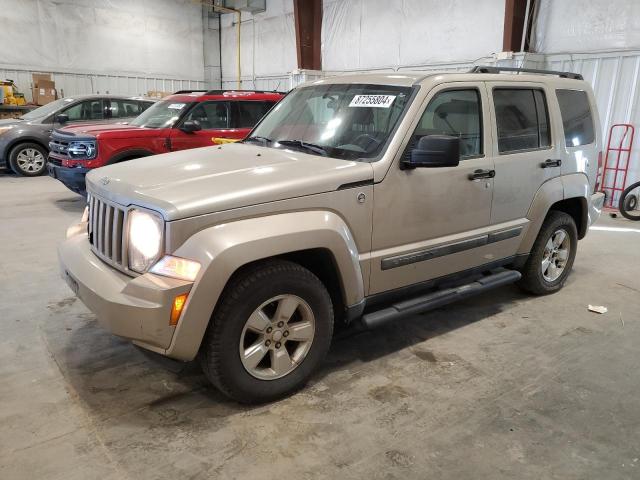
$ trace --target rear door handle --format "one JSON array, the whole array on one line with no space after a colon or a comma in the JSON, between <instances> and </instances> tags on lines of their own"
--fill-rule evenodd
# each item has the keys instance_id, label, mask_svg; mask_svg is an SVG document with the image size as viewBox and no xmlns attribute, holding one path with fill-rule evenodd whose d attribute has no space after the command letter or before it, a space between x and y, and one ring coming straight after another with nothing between
<instances>
[{"instance_id":1,"label":"rear door handle","mask_svg":"<svg viewBox=\"0 0 640 480\"><path fill-rule=\"evenodd\" d=\"M469 174L469 180L485 179L494 178L495 176L495 170L491 169L478 169L473 172L474 173Z\"/></svg>"},{"instance_id":2,"label":"rear door handle","mask_svg":"<svg viewBox=\"0 0 640 480\"><path fill-rule=\"evenodd\" d=\"M541 164L541 168L558 167L560 167L562 163L561 159L547 159Z\"/></svg>"}]
</instances>

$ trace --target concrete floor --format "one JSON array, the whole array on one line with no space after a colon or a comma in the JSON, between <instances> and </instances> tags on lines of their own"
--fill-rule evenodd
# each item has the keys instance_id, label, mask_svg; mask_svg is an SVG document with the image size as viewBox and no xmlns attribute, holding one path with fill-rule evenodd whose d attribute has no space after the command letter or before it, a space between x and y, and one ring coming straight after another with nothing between
<instances>
[{"instance_id":1,"label":"concrete floor","mask_svg":"<svg viewBox=\"0 0 640 480\"><path fill-rule=\"evenodd\" d=\"M69 224L81 215L82 201L51 178L19 178L0 172L0 273L3 303L0 315L0 479L248 479L252 478L493 479L607 479L640 478L640 280L640 226L620 219L603 218L597 226L634 229L630 231L596 230L581 242L573 274L562 293L543 298L527 297L511 286L434 312L385 329L335 341L324 368L303 392L274 404L251 408L231 403L210 387L195 367L177 376L146 360L134 347L99 328L93 315L75 298L57 275L56 246ZM610 312L601 316L587 311L587 304L606 305Z\"/></svg>"}]
</instances>

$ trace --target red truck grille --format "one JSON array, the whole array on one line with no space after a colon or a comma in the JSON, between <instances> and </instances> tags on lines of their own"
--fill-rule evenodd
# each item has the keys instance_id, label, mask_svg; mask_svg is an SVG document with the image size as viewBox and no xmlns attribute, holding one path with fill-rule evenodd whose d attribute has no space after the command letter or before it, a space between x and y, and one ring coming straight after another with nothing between
<instances>
[{"instance_id":1,"label":"red truck grille","mask_svg":"<svg viewBox=\"0 0 640 480\"><path fill-rule=\"evenodd\" d=\"M127 257L127 247L125 227L128 212L126 208L111 203L97 197L90 193L88 195L89 219L88 229L89 231L89 239L93 252L103 260L122 271L129 273Z\"/></svg>"}]
</instances>

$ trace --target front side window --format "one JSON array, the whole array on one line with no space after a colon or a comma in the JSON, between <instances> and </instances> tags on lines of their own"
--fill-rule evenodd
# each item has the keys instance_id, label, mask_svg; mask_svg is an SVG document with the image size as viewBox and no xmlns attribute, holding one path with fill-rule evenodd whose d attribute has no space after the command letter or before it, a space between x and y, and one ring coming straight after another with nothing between
<instances>
[{"instance_id":1,"label":"front side window","mask_svg":"<svg viewBox=\"0 0 640 480\"><path fill-rule=\"evenodd\" d=\"M495 88L493 92L498 138L498 148L500 153L513 152L546 148L550 146L550 133L548 117L548 111L544 94L540 89L525 89Z\"/></svg>"},{"instance_id":2,"label":"front side window","mask_svg":"<svg viewBox=\"0 0 640 480\"><path fill-rule=\"evenodd\" d=\"M203 130L218 129L224 129L229 128L228 117L228 102L205 102L197 105L189 112L185 118L185 121L194 121L198 122Z\"/></svg>"},{"instance_id":3,"label":"front side window","mask_svg":"<svg viewBox=\"0 0 640 480\"><path fill-rule=\"evenodd\" d=\"M70 122L77 121L100 120L104 118L103 111L103 104L101 99L97 99L93 100L83 101L61 112L68 116Z\"/></svg>"},{"instance_id":4,"label":"front side window","mask_svg":"<svg viewBox=\"0 0 640 480\"><path fill-rule=\"evenodd\" d=\"M421 118L411 139L409 150L415 145L421 137L429 135L448 135L460 138L460 153L461 159L482 155L482 126L481 115L482 115L480 94L477 89L445 90L435 95L430 101Z\"/></svg>"},{"instance_id":5,"label":"front side window","mask_svg":"<svg viewBox=\"0 0 640 480\"><path fill-rule=\"evenodd\" d=\"M362 84L322 84L296 89L279 102L264 118L246 141L258 143L271 148L291 148L307 153L341 159L371 161L379 158L392 133L406 110L412 91L411 87Z\"/></svg>"},{"instance_id":6,"label":"front side window","mask_svg":"<svg viewBox=\"0 0 640 480\"><path fill-rule=\"evenodd\" d=\"M185 111L189 108L192 102L185 102L166 100L154 104L129 123L132 125L147 128L171 128Z\"/></svg>"},{"instance_id":7,"label":"front side window","mask_svg":"<svg viewBox=\"0 0 640 480\"><path fill-rule=\"evenodd\" d=\"M561 113L564 130L566 146L570 147L590 144L595 141L593 121L588 97L585 91L573 90L562 90L558 89L556 93Z\"/></svg>"}]
</instances>

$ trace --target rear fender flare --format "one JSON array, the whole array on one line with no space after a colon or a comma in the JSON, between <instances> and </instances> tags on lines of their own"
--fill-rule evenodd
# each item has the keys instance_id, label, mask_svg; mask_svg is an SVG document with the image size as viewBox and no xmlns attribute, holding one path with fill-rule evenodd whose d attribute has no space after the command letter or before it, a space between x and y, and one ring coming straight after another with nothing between
<instances>
[{"instance_id":1,"label":"rear fender flare","mask_svg":"<svg viewBox=\"0 0 640 480\"><path fill-rule=\"evenodd\" d=\"M346 305L354 305L364 299L364 286L357 247L348 227L341 217L330 211L303 211L240 220L210 227L195 234L174 252L176 256L197 260L202 267L193 287L186 306L166 354L171 357L183 360L192 360L197 353L211 316L227 282L239 268L252 262L297 251L317 248L326 249L332 254L337 268Z\"/></svg>"}]
</instances>

